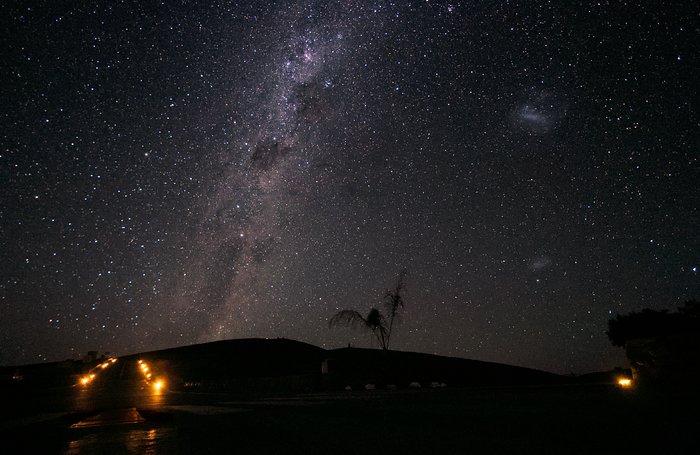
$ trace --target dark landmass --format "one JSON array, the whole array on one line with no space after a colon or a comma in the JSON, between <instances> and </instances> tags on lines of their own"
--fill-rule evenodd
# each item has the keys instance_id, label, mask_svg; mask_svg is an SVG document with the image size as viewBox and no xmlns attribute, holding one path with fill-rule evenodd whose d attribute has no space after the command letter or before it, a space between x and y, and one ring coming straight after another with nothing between
<instances>
[{"instance_id":1,"label":"dark landmass","mask_svg":"<svg viewBox=\"0 0 700 455\"><path fill-rule=\"evenodd\" d=\"M572 378L538 370L495 363L419 353L352 348L326 350L306 343L285 339L240 339L213 342L121 356L125 360L142 359L153 365L156 370L168 377L171 388L227 389L285 391L333 390L349 386L356 389L372 383L378 388L390 387L405 388L417 383L424 387L446 385L453 387L495 385L548 385L570 383ZM0 367L0 376L5 387L20 384L27 386L56 386L73 384L94 365L85 362L69 361L10 367Z\"/></svg>"},{"instance_id":2,"label":"dark landmass","mask_svg":"<svg viewBox=\"0 0 700 455\"><path fill-rule=\"evenodd\" d=\"M326 453L349 454L366 453L397 454L437 452L442 453L552 453L599 454L686 453L695 443L694 395L676 388L651 395L615 386L612 382L629 371L619 370L572 377L501 364L407 352L349 348L330 350L291 340L242 339L201 344L90 361L71 361L1 368L0 450L9 453ZM167 387L158 392L143 376L146 363L154 378L167 378ZM95 372L94 381L80 386L80 378Z\"/></svg>"}]
</instances>

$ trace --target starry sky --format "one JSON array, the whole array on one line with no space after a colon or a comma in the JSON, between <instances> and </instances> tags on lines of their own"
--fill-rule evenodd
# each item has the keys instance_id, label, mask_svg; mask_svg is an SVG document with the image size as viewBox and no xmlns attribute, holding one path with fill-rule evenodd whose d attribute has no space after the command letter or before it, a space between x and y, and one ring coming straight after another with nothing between
<instances>
[{"instance_id":1,"label":"starry sky","mask_svg":"<svg viewBox=\"0 0 700 455\"><path fill-rule=\"evenodd\" d=\"M368 333L328 328L327 320L340 309L370 310L406 268L405 311L391 343L393 348L521 365L562 373L581 373L626 365L623 351L610 345L604 331L611 316L644 308L671 309L700 294L700 192L700 168L697 77L698 10L693 1L670 2L654 10L654 2L301 1L177 1L43 2L9 1L0 6L2 62L0 66L0 180L0 365L68 359L91 348L120 354L229 338L287 337L329 348L374 345Z\"/></svg>"}]
</instances>

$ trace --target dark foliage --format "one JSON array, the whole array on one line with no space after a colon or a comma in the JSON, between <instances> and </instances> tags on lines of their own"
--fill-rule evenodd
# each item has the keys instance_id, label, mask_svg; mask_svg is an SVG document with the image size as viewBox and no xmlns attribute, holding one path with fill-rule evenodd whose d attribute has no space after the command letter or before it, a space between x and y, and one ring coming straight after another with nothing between
<instances>
[{"instance_id":1,"label":"dark foliage","mask_svg":"<svg viewBox=\"0 0 700 455\"><path fill-rule=\"evenodd\" d=\"M691 299L676 311L672 313L665 310L660 311L647 309L625 315L618 315L613 319L609 320L608 329L606 333L614 346L624 346L627 341L633 339L664 337L678 335L700 334L700 302Z\"/></svg>"},{"instance_id":2,"label":"dark foliage","mask_svg":"<svg viewBox=\"0 0 700 455\"><path fill-rule=\"evenodd\" d=\"M329 320L329 327L342 326L347 326L355 328L360 327L370 330L376 338L382 349L388 349L387 329L384 317L377 308L372 308L365 318L358 312L354 310L341 310Z\"/></svg>"}]
</instances>

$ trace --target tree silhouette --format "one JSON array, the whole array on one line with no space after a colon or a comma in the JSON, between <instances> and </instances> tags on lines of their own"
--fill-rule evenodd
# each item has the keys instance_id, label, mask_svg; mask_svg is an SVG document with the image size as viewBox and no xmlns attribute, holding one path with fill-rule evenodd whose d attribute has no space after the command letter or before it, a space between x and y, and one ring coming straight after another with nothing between
<instances>
[{"instance_id":1,"label":"tree silhouette","mask_svg":"<svg viewBox=\"0 0 700 455\"><path fill-rule=\"evenodd\" d=\"M404 287L404 281L407 271L403 270L399 275L397 284L394 290L387 290L384 296L384 302L388 316L386 317L376 308L372 307L366 317L354 310L342 310L335 314L329 321L329 327L343 326L355 328L363 328L372 332L383 350L388 350L394 325L400 310L404 307L404 300L402 294Z\"/></svg>"},{"instance_id":2,"label":"tree silhouette","mask_svg":"<svg viewBox=\"0 0 700 455\"><path fill-rule=\"evenodd\" d=\"M694 386L700 376L700 302L691 299L674 312L645 309L641 311L618 316L609 320L607 335L614 346L619 346L624 348L637 384L652 386L675 385L684 385Z\"/></svg>"}]
</instances>

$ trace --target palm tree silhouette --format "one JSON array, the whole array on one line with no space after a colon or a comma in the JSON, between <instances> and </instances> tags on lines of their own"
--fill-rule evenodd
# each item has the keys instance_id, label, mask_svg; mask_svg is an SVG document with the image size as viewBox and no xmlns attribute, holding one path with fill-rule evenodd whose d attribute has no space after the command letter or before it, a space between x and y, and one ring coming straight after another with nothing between
<instances>
[{"instance_id":1,"label":"palm tree silhouette","mask_svg":"<svg viewBox=\"0 0 700 455\"><path fill-rule=\"evenodd\" d=\"M404 301L402 295L404 285L403 283L408 271L404 270L399 275L397 285L394 290L387 290L384 296L385 304L388 316L386 317L376 308L371 308L366 317L357 311L353 310L342 310L335 314L329 321L329 327L344 326L354 328L360 327L371 331L384 351L388 349L395 321L398 315L399 309L404 307Z\"/></svg>"}]
</instances>

